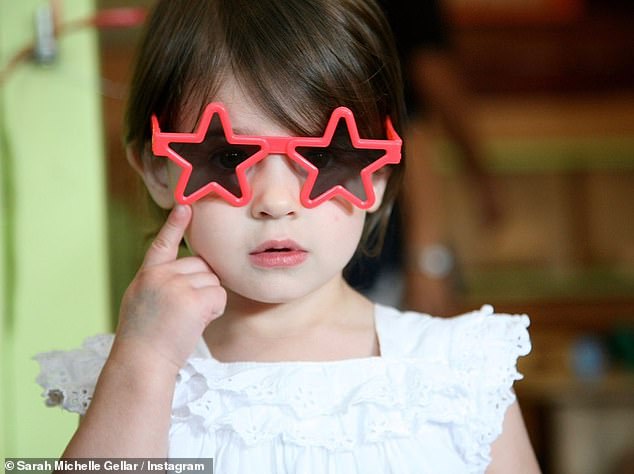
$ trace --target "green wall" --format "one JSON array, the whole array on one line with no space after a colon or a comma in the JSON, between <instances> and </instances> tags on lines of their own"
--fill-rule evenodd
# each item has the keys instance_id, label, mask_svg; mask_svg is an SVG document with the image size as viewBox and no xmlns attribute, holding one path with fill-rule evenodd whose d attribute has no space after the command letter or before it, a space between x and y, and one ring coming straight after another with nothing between
<instances>
[{"instance_id":1,"label":"green wall","mask_svg":"<svg viewBox=\"0 0 634 474\"><path fill-rule=\"evenodd\" d=\"M54 457L62 452L78 421L77 416L44 405L39 387L34 383L39 366L30 358L39 351L78 347L86 335L106 331L109 325L104 168L96 32L84 30L59 39L59 59L47 68L27 61L19 65L0 89L0 401L0 457ZM39 0L0 0L0 67L4 66L14 52L33 39L33 16L35 8L45 3ZM92 0L63 0L63 21L89 16L94 8Z\"/></svg>"}]
</instances>

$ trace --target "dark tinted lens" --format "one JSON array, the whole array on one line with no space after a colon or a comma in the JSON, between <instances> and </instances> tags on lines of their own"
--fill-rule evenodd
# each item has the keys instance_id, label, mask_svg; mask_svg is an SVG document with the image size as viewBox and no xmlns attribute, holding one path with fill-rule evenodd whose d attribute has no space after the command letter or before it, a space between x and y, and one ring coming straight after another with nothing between
<instances>
[{"instance_id":1,"label":"dark tinted lens","mask_svg":"<svg viewBox=\"0 0 634 474\"><path fill-rule=\"evenodd\" d=\"M319 169L316 182L310 194L310 199L314 199L337 185L341 185L364 202L367 198L360 175L360 171L384 155L386 150L364 149L358 149L353 146L344 120L340 120L330 144L325 147L297 147L296 152Z\"/></svg>"},{"instance_id":2,"label":"dark tinted lens","mask_svg":"<svg viewBox=\"0 0 634 474\"><path fill-rule=\"evenodd\" d=\"M170 147L184 159L192 164L192 172L184 193L186 197L212 182L216 182L239 199L242 195L235 170L238 165L259 151L260 147L256 145L240 145L230 144L225 138L221 122L218 115L214 115L206 135L202 143L171 143Z\"/></svg>"}]
</instances>

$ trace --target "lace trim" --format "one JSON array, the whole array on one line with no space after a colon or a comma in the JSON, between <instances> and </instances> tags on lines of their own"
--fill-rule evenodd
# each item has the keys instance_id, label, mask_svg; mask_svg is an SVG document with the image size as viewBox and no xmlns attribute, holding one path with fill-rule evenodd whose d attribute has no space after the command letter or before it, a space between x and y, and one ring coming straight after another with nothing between
<instances>
[{"instance_id":1,"label":"lace trim","mask_svg":"<svg viewBox=\"0 0 634 474\"><path fill-rule=\"evenodd\" d=\"M66 410L83 415L90 404L98 377L108 356L113 340L113 335L104 334L87 338L80 349L69 351L54 351L38 354L33 358L40 363L41 372L35 381L44 389L42 394L48 407L61 405Z\"/></svg>"},{"instance_id":2,"label":"lace trim","mask_svg":"<svg viewBox=\"0 0 634 474\"><path fill-rule=\"evenodd\" d=\"M468 394L461 381L463 376L446 365L420 367L420 360L413 360L372 358L351 361L348 368L345 360L332 365L320 366L286 364L242 370L238 367L220 366L216 361L193 359L181 372L181 380L177 389L173 414L173 427L183 422L198 432L234 431L246 445L253 445L279 438L285 442L305 446L320 446L332 451L351 450L355 445L379 442L388 437L404 437L418 432L429 422L460 425L470 416ZM218 375L225 368L225 374Z\"/></svg>"}]
</instances>

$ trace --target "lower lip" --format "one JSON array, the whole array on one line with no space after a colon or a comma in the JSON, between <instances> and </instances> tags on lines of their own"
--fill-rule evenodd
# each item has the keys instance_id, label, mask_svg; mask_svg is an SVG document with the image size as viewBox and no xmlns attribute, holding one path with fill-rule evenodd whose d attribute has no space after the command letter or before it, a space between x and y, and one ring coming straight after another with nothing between
<instances>
[{"instance_id":1,"label":"lower lip","mask_svg":"<svg viewBox=\"0 0 634 474\"><path fill-rule=\"evenodd\" d=\"M262 252L251 254L249 256L251 262L258 267L268 268L291 267L297 266L303 263L307 259L308 255L306 251L300 250L291 250L293 251L275 252Z\"/></svg>"}]
</instances>

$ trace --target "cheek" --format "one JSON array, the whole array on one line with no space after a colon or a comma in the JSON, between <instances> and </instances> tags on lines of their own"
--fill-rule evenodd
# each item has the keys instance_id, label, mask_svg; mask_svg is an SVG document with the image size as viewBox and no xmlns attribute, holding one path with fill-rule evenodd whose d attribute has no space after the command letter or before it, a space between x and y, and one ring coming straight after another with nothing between
<instances>
[{"instance_id":1,"label":"cheek","mask_svg":"<svg viewBox=\"0 0 634 474\"><path fill-rule=\"evenodd\" d=\"M226 252L230 249L232 243L236 242L235 236L230 231L230 229L235 229L238 224L234 222L235 215L226 211L227 204L217 202L197 202L192 205L193 214L191 223L186 232L186 237L190 250L196 255L200 256L206 260L212 267L218 263L219 256Z\"/></svg>"},{"instance_id":2,"label":"cheek","mask_svg":"<svg viewBox=\"0 0 634 474\"><path fill-rule=\"evenodd\" d=\"M352 257L357 248L363 231L366 213L364 211L356 210L350 214L335 213L331 217L328 224L321 228L321 234L328 236L326 239L333 250L339 255ZM327 228L327 233L322 232Z\"/></svg>"}]
</instances>

